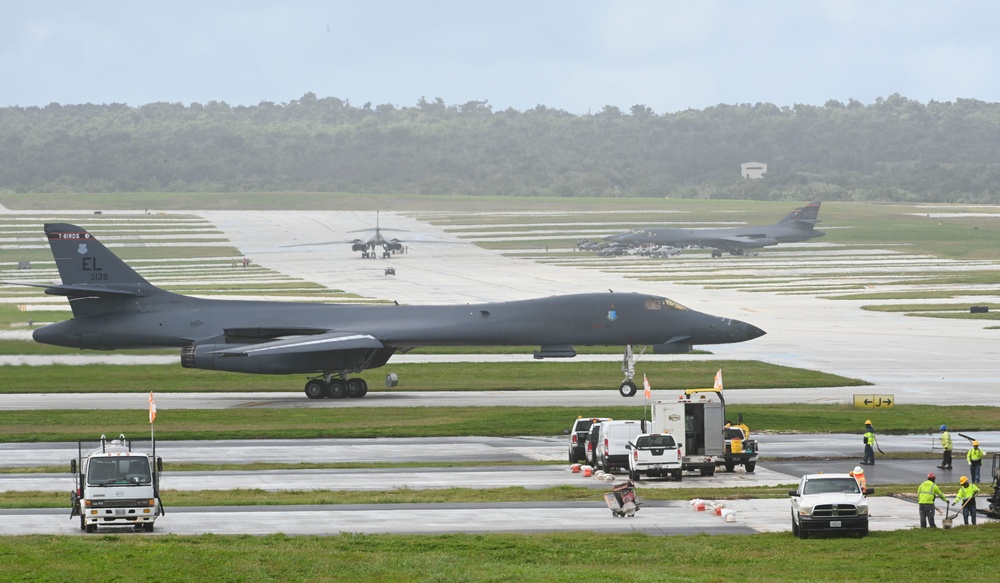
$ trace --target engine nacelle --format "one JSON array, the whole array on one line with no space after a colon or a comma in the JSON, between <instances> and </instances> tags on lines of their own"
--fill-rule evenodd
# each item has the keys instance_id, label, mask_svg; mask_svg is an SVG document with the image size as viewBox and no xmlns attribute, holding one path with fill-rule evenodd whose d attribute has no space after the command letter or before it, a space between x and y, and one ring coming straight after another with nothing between
<instances>
[{"instance_id":1,"label":"engine nacelle","mask_svg":"<svg viewBox=\"0 0 1000 583\"><path fill-rule=\"evenodd\" d=\"M391 252L394 251L402 251L402 244L394 240L390 242L385 245L385 249Z\"/></svg>"},{"instance_id":2,"label":"engine nacelle","mask_svg":"<svg viewBox=\"0 0 1000 583\"><path fill-rule=\"evenodd\" d=\"M367 245L363 243L359 242L356 242L352 244L352 251L358 252L362 252L367 250Z\"/></svg>"}]
</instances>

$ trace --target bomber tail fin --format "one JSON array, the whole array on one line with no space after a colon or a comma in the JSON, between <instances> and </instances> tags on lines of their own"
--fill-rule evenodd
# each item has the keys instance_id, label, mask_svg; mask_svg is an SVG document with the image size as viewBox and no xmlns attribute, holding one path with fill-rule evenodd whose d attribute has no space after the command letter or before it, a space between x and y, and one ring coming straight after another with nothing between
<instances>
[{"instance_id":1,"label":"bomber tail fin","mask_svg":"<svg viewBox=\"0 0 1000 583\"><path fill-rule=\"evenodd\" d=\"M814 201L803 207L797 208L783 218L778 224L790 222L805 222L814 224L819 222L818 215L822 201Z\"/></svg>"},{"instance_id":2,"label":"bomber tail fin","mask_svg":"<svg viewBox=\"0 0 1000 583\"><path fill-rule=\"evenodd\" d=\"M147 281L84 229L76 225L61 223L45 223L45 232L63 284L46 286L45 293L67 296L74 314L77 317L126 309L140 298L168 292L161 290Z\"/></svg>"}]
</instances>

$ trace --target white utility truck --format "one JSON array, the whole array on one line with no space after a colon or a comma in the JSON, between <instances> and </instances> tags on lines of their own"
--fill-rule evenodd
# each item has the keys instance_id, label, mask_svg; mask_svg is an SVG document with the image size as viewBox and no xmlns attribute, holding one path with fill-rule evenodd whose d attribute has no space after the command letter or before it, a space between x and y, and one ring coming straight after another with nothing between
<instances>
[{"instance_id":1,"label":"white utility truck","mask_svg":"<svg viewBox=\"0 0 1000 583\"><path fill-rule=\"evenodd\" d=\"M78 458L71 460L70 467L74 477L75 488L70 497L72 505L71 517L80 515L80 528L89 534L101 527L120 528L127 527L152 532L156 518L165 513L159 498L159 480L162 469L162 459L155 456L155 443L151 440L143 441L149 445L148 453L133 448L133 443L121 434L118 439L108 440L103 434L98 442L78 441Z\"/></svg>"},{"instance_id":2,"label":"white utility truck","mask_svg":"<svg viewBox=\"0 0 1000 583\"><path fill-rule=\"evenodd\" d=\"M650 433L669 434L677 441L682 452L682 470L687 471L698 470L702 476L714 476L717 462L723 460L725 450L723 436L725 409L724 400L720 391L716 389L688 389L675 400L658 400L652 403L651 412L652 421Z\"/></svg>"}]
</instances>

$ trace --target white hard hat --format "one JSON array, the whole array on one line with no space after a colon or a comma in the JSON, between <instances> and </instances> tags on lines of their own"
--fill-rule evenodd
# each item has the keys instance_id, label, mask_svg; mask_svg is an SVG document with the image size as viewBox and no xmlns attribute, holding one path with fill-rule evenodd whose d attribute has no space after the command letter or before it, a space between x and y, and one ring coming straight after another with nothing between
<instances>
[{"instance_id":1,"label":"white hard hat","mask_svg":"<svg viewBox=\"0 0 1000 583\"><path fill-rule=\"evenodd\" d=\"M863 473L863 471L861 467L860 466L856 466L853 471L853 473L858 474Z\"/></svg>"}]
</instances>

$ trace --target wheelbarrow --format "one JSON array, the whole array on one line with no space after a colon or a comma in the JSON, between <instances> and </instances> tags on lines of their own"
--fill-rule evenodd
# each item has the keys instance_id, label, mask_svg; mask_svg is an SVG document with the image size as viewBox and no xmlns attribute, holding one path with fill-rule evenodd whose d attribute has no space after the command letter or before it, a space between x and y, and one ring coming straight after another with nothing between
<instances>
[{"instance_id":1,"label":"wheelbarrow","mask_svg":"<svg viewBox=\"0 0 1000 583\"><path fill-rule=\"evenodd\" d=\"M605 501L612 513L613 517L633 517L638 510L642 502L640 498L635 495L634 488L634 483L630 480L614 485L611 492L604 494Z\"/></svg>"}]
</instances>

